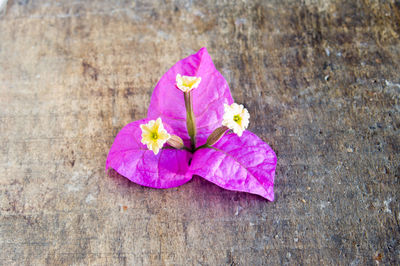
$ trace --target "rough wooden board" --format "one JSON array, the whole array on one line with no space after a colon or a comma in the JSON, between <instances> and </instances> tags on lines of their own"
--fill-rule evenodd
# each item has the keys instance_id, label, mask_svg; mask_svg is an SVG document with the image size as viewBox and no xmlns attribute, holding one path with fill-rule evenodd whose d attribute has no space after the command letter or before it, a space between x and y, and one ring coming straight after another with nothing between
<instances>
[{"instance_id":1,"label":"rough wooden board","mask_svg":"<svg viewBox=\"0 0 400 266\"><path fill-rule=\"evenodd\" d=\"M0 21L0 264L128 265L137 264L221 265L298 264L400 264L400 208L399 204L400 120L399 106L400 84L400 5L398 1L298 1L201 1L197 2L171 1L46 1L10 0L5 14ZM251 194L226 191L198 177L179 188L158 190L138 186L112 172L108 177L104 171L106 155L116 133L128 122L145 117L152 90L163 73L178 60L203 47L207 47L217 67L229 82L235 100L246 105L251 114L250 129L267 141L277 152L276 201L271 203Z\"/></svg>"}]
</instances>

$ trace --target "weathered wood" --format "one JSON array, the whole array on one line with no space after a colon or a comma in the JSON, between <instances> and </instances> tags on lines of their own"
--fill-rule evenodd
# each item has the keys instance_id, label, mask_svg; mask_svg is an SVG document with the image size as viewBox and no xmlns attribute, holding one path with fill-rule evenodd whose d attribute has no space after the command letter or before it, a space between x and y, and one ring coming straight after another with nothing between
<instances>
[{"instance_id":1,"label":"weathered wood","mask_svg":"<svg viewBox=\"0 0 400 266\"><path fill-rule=\"evenodd\" d=\"M120 264L239 265L282 264L400 264L399 161L400 93L400 6L398 1L245 1L162 1L45 1L9 0L6 13L0 19L0 258L3 265L39 264L110 265ZM163 73L178 60L203 47L207 47L216 65L230 85L235 100L248 108L251 115L250 128L271 145L277 153L276 200L273 204L251 194L226 191L198 177L179 188L159 190L138 186L113 173L108 177L103 169L108 150L117 132L128 122L145 117L152 90Z\"/></svg>"}]
</instances>

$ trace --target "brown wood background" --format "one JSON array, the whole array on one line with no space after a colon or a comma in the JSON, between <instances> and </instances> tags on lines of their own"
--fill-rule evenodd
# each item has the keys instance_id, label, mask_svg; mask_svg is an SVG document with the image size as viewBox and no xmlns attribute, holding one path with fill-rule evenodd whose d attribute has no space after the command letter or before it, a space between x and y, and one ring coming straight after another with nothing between
<instances>
[{"instance_id":1,"label":"brown wood background","mask_svg":"<svg viewBox=\"0 0 400 266\"><path fill-rule=\"evenodd\" d=\"M400 104L400 1L359 1L320 0L290 1L81 1L9 0L6 12L0 20L0 265L7 265L139 265L143 264L212 265L310 264L349 265L400 264L399 152ZM181 187L165 190L148 189L132 183L112 172L106 176L104 169L107 153L117 132L127 123L145 117L153 88L162 75L178 60L203 47L207 47L217 67L226 78L236 101L245 105L251 113L250 129L271 145L278 155L276 179L276 201L272 203L250 194L226 191L198 177Z\"/></svg>"}]
</instances>

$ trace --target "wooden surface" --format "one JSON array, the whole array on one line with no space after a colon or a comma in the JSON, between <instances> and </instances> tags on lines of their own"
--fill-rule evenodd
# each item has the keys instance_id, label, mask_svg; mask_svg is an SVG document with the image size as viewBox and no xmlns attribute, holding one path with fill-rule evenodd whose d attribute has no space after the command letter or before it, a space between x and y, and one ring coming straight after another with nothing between
<instances>
[{"instance_id":1,"label":"wooden surface","mask_svg":"<svg viewBox=\"0 0 400 266\"><path fill-rule=\"evenodd\" d=\"M45 1L9 0L6 12L0 20L0 264L5 265L134 265L148 264L211 265L311 264L349 265L400 264L399 154L400 146L400 75L400 5L398 1L328 1L316 0L294 1L161 1ZM114 172L106 176L104 169L107 153L117 132L127 123L145 117L153 88L162 75L178 60L203 47L207 47L217 67L227 80L236 101L245 105L251 114L250 129L271 145L278 155L275 192L276 201L272 203L250 194L226 191L198 177L181 187L165 190L150 189L131 183Z\"/></svg>"}]
</instances>

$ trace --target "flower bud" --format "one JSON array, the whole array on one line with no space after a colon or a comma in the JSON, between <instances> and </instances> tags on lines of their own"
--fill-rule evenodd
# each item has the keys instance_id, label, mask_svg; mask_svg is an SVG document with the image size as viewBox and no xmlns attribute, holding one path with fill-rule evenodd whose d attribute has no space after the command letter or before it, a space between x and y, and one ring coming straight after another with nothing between
<instances>
[{"instance_id":1,"label":"flower bud","mask_svg":"<svg viewBox=\"0 0 400 266\"><path fill-rule=\"evenodd\" d=\"M207 139L207 140L206 144L210 146L218 142L222 137L228 129L229 128L225 126L221 126L213 131Z\"/></svg>"},{"instance_id":2,"label":"flower bud","mask_svg":"<svg viewBox=\"0 0 400 266\"><path fill-rule=\"evenodd\" d=\"M177 149L182 149L184 146L183 140L178 136L176 135L171 135L171 136L167 141L168 144L173 147Z\"/></svg>"}]
</instances>

